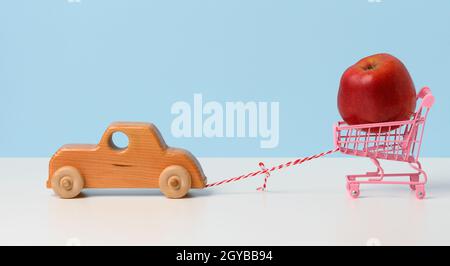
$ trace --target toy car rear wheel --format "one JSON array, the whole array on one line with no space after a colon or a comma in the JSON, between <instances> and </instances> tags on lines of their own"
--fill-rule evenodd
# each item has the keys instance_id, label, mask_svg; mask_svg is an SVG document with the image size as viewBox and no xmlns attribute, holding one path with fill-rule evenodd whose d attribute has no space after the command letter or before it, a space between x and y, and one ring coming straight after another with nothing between
<instances>
[{"instance_id":1,"label":"toy car rear wheel","mask_svg":"<svg viewBox=\"0 0 450 266\"><path fill-rule=\"evenodd\" d=\"M84 187L84 180L83 178L77 169L71 166L65 166L60 168L53 174L51 182L52 188L57 195L62 198L67 199L74 198L79 195L81 191Z\"/></svg>"},{"instance_id":2,"label":"toy car rear wheel","mask_svg":"<svg viewBox=\"0 0 450 266\"><path fill-rule=\"evenodd\" d=\"M175 199L184 197L188 192L191 187L191 175L184 167L176 165L172 165L163 170L159 178L159 183L160 189L167 198L173 198Z\"/></svg>"}]
</instances>

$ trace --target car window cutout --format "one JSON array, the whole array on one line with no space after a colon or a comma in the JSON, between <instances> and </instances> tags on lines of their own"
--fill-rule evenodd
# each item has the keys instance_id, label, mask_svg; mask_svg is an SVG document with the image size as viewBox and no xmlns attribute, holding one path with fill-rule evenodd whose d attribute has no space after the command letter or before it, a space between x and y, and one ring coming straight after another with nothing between
<instances>
[{"instance_id":1,"label":"car window cutout","mask_svg":"<svg viewBox=\"0 0 450 266\"><path fill-rule=\"evenodd\" d=\"M119 150L123 150L127 149L129 144L129 140L128 136L124 133L120 131L116 131L111 134L109 142L111 148L114 149Z\"/></svg>"}]
</instances>

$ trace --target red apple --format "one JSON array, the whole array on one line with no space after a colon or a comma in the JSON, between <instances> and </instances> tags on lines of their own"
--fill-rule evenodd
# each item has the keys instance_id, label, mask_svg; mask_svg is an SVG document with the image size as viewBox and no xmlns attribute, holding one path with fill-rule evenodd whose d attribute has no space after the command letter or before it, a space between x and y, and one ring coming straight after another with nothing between
<instances>
[{"instance_id":1,"label":"red apple","mask_svg":"<svg viewBox=\"0 0 450 266\"><path fill-rule=\"evenodd\" d=\"M364 58L346 70L342 76L338 96L338 109L344 121L351 125L358 124L372 123L408 120L415 111L416 101L416 94L414 84L408 71L402 62L394 56L385 53L374 55Z\"/></svg>"}]
</instances>

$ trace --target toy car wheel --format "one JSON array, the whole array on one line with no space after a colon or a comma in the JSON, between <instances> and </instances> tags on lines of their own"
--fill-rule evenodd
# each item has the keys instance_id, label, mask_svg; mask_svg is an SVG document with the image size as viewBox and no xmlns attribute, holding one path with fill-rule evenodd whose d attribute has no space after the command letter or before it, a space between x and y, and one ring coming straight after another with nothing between
<instances>
[{"instance_id":1,"label":"toy car wheel","mask_svg":"<svg viewBox=\"0 0 450 266\"><path fill-rule=\"evenodd\" d=\"M52 188L57 195L62 198L67 199L73 198L79 195L84 186L84 179L76 168L69 166L65 166L60 168L53 174L51 182Z\"/></svg>"},{"instance_id":2,"label":"toy car wheel","mask_svg":"<svg viewBox=\"0 0 450 266\"><path fill-rule=\"evenodd\" d=\"M175 199L184 197L188 192L191 187L191 176L189 172L184 168L180 166L176 165L172 165L163 170L159 178L159 183L160 189L166 197Z\"/></svg>"}]
</instances>

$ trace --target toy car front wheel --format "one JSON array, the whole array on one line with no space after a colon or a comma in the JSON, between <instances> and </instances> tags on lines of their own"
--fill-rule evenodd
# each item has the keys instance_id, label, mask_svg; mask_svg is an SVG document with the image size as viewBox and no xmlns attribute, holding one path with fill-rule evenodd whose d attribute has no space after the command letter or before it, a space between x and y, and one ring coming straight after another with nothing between
<instances>
[{"instance_id":1,"label":"toy car front wheel","mask_svg":"<svg viewBox=\"0 0 450 266\"><path fill-rule=\"evenodd\" d=\"M67 199L73 198L79 195L84 186L84 180L83 178L77 169L71 166L65 166L60 168L53 174L51 182L52 188L57 195L62 198Z\"/></svg>"},{"instance_id":2,"label":"toy car front wheel","mask_svg":"<svg viewBox=\"0 0 450 266\"><path fill-rule=\"evenodd\" d=\"M160 189L166 197L171 198L181 198L185 196L188 192L191 187L191 176L187 170L183 167L176 165L172 165L163 170L159 178L159 183Z\"/></svg>"}]
</instances>

